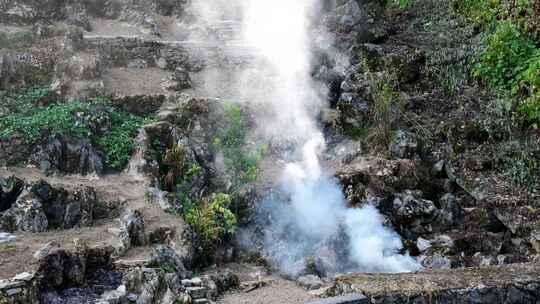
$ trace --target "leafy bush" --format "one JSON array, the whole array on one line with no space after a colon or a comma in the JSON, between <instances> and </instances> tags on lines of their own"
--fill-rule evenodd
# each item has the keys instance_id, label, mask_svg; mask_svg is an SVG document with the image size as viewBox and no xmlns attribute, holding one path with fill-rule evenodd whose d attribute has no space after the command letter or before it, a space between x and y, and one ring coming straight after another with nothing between
<instances>
[{"instance_id":1,"label":"leafy bush","mask_svg":"<svg viewBox=\"0 0 540 304\"><path fill-rule=\"evenodd\" d=\"M228 209L232 201L229 195L221 193L213 194L209 201L204 201L198 205L193 205L186 206L184 217L186 221L198 235L205 256L210 254L218 243L235 232L237 221L236 216Z\"/></svg>"},{"instance_id":2,"label":"leafy bush","mask_svg":"<svg viewBox=\"0 0 540 304\"><path fill-rule=\"evenodd\" d=\"M518 90L519 86L518 76L523 75L523 73L529 69L529 65L537 53L536 47L532 40L518 30L516 26L508 22L501 22L497 28L496 32L488 38L486 50L481 56L475 67L473 72L475 76L485 79L491 86L506 89Z\"/></svg>"}]
</instances>

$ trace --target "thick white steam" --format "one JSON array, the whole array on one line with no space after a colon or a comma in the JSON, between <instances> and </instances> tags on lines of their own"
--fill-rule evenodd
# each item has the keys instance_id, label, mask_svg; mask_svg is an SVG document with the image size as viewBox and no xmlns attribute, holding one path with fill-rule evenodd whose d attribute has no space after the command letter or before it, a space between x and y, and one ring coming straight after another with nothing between
<instances>
[{"instance_id":1,"label":"thick white steam","mask_svg":"<svg viewBox=\"0 0 540 304\"><path fill-rule=\"evenodd\" d=\"M270 220L270 225L265 231L265 254L283 271L296 275L306 257L322 257L330 270L341 271L363 271L400 272L417 270L419 266L410 256L399 254L402 244L399 235L383 224L384 218L375 208L368 205L360 209L348 208L339 185L325 170L319 161L326 148L323 134L317 125L317 116L326 104L325 98L321 93L321 85L315 82L311 75L313 42L324 36L309 25L316 15L318 0L236 0L235 4L241 8L242 24L242 39L247 46L255 51L257 59L250 68L239 73L236 80L240 98L265 106L265 115L257 118L264 137L278 137L292 144L293 156L288 156L281 178L278 183L285 198L268 197L261 207ZM210 6L202 6L206 10L211 10Z\"/></svg>"}]
</instances>

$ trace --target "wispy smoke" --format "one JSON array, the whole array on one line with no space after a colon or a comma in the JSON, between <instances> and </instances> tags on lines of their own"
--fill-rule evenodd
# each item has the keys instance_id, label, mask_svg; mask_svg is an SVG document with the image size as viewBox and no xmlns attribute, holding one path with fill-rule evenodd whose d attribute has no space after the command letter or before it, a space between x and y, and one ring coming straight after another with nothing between
<instances>
[{"instance_id":1,"label":"wispy smoke","mask_svg":"<svg viewBox=\"0 0 540 304\"><path fill-rule=\"evenodd\" d=\"M234 78L237 98L265 108L258 117L259 134L267 139L278 138L291 144L293 150L284 159L286 163L277 183L281 195L270 196L260 204L259 214L264 218L265 254L276 266L294 276L300 272L307 257L318 257L328 271L363 271L404 272L418 269L417 263L410 256L398 254L402 246L399 235L383 224L384 219L376 209L368 204L360 209L348 208L338 183L326 172L320 162L320 157L324 154L326 147L323 134L317 124L317 116L327 103L322 88L311 76L313 51L313 42L325 36L323 32L315 30L311 22L318 14L317 0L238 0L233 3L238 5L242 22L240 40L257 54L255 62L251 62L251 67L239 71ZM209 18L218 18L211 6L200 5L201 15L208 14ZM220 6L213 6L216 11Z\"/></svg>"}]
</instances>

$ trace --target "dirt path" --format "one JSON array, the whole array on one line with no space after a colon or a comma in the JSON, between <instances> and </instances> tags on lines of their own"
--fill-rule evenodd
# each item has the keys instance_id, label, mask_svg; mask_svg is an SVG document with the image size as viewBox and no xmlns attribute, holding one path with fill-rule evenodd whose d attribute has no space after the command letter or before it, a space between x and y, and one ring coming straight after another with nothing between
<instances>
[{"instance_id":1,"label":"dirt path","mask_svg":"<svg viewBox=\"0 0 540 304\"><path fill-rule=\"evenodd\" d=\"M253 281L259 278L268 284L264 286L248 292L237 290L227 293L216 303L223 304L302 304L311 299L315 299L307 291L300 287L294 282L285 279L275 274L270 274L265 271L263 267L246 264L240 264L232 263L226 267L239 276L240 282Z\"/></svg>"}]
</instances>

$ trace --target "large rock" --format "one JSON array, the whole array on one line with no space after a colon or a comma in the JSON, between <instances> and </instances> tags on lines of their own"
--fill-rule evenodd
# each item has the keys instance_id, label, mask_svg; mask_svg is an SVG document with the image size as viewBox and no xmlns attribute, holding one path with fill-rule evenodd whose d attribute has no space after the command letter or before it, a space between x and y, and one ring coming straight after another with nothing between
<instances>
[{"instance_id":1,"label":"large rock","mask_svg":"<svg viewBox=\"0 0 540 304\"><path fill-rule=\"evenodd\" d=\"M38 165L42 171L47 173L58 172L87 174L94 173L102 173L104 168L102 160L92 145L90 139L75 139L60 135L44 135L42 141L38 146L32 156L32 161Z\"/></svg>"},{"instance_id":2,"label":"large rock","mask_svg":"<svg viewBox=\"0 0 540 304\"><path fill-rule=\"evenodd\" d=\"M419 144L414 134L410 132L403 130L397 130L393 139L389 146L389 150L393 157L400 158L404 158L413 159L417 156Z\"/></svg>"},{"instance_id":3,"label":"large rock","mask_svg":"<svg viewBox=\"0 0 540 304\"><path fill-rule=\"evenodd\" d=\"M42 285L45 287L55 288L64 287L79 286L83 284L85 280L86 270L86 262L83 257L61 248L54 248L45 256L40 260L40 264L38 272L42 275Z\"/></svg>"},{"instance_id":4,"label":"large rock","mask_svg":"<svg viewBox=\"0 0 540 304\"><path fill-rule=\"evenodd\" d=\"M25 187L10 208L0 214L0 228L7 231L12 231L16 230L32 232L42 232L52 228L59 229L66 229L78 226L88 226L93 223L94 215L94 207L97 202L96 194L93 188L87 187L78 187L70 191L59 188L55 188L43 180L41 180Z\"/></svg>"},{"instance_id":5,"label":"large rock","mask_svg":"<svg viewBox=\"0 0 540 304\"><path fill-rule=\"evenodd\" d=\"M186 269L183 263L181 256L171 247L167 245L157 245L152 249L151 259L149 264L156 267L164 267L173 270L182 279L187 277L189 273Z\"/></svg>"},{"instance_id":6,"label":"large rock","mask_svg":"<svg viewBox=\"0 0 540 304\"><path fill-rule=\"evenodd\" d=\"M3 90L7 89L10 82L11 78L13 78L15 74L15 65L14 67L13 59L7 54L0 54L0 89Z\"/></svg>"},{"instance_id":7,"label":"large rock","mask_svg":"<svg viewBox=\"0 0 540 304\"><path fill-rule=\"evenodd\" d=\"M127 248L134 246L142 246L146 243L145 229L145 225L144 220L142 215L139 211L135 210L128 209L123 214L120 219L120 238L123 244Z\"/></svg>"},{"instance_id":8,"label":"large rock","mask_svg":"<svg viewBox=\"0 0 540 304\"><path fill-rule=\"evenodd\" d=\"M419 194L412 191L407 191L407 192L395 195L392 205L392 218L394 225L403 229L403 233L408 236L413 236L432 232L433 230L432 224L438 215L438 210L434 203L431 201L419 198Z\"/></svg>"},{"instance_id":9,"label":"large rock","mask_svg":"<svg viewBox=\"0 0 540 304\"><path fill-rule=\"evenodd\" d=\"M185 292L182 291L186 289L181 285L180 280L174 273L165 272L155 268L137 267L129 270L124 276L123 281L126 288L129 293L128 298L139 304L157 304L180 303L191 303L191 297Z\"/></svg>"},{"instance_id":10,"label":"large rock","mask_svg":"<svg viewBox=\"0 0 540 304\"><path fill-rule=\"evenodd\" d=\"M9 177L5 178L0 177L0 212L10 209L12 205L22 191L24 186L24 181L14 176Z\"/></svg>"}]
</instances>

